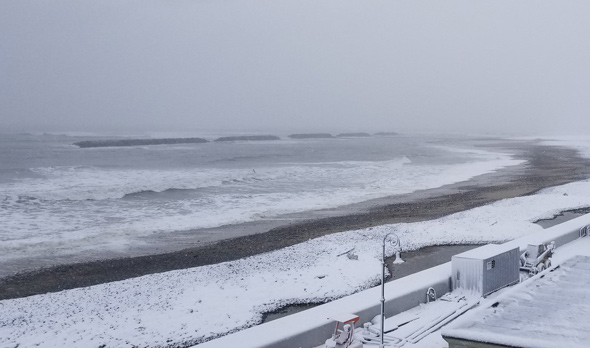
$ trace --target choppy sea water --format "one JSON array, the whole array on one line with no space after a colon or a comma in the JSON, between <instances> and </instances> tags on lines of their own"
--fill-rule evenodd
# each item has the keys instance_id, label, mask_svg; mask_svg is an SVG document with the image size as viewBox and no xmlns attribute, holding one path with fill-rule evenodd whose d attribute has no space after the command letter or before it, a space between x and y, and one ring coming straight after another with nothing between
<instances>
[{"instance_id":1,"label":"choppy sea water","mask_svg":"<svg viewBox=\"0 0 590 348\"><path fill-rule=\"evenodd\" d=\"M145 236L156 235L173 237L175 232L269 219L285 214L334 207L381 197L437 187L461 181L508 166L521 163L505 154L484 151L458 139L411 136L292 140L285 137L278 141L238 142L80 149L72 144L77 141L103 139L105 137L56 135L2 134L0 141L0 262L23 263L32 255L50 265L55 257L107 251L124 252L146 242Z\"/></svg>"}]
</instances>

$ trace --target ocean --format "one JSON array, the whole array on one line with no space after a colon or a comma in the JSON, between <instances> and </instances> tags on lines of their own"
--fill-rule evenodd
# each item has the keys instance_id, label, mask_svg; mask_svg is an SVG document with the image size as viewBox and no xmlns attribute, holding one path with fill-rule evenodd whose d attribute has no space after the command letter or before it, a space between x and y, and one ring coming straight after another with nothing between
<instances>
[{"instance_id":1,"label":"ocean","mask_svg":"<svg viewBox=\"0 0 590 348\"><path fill-rule=\"evenodd\" d=\"M313 139L291 139L285 136L275 141L212 142L200 144L91 148L79 148L72 144L79 141L117 138L112 136L59 134L0 134L0 264L0 277L27 269L63 263L126 255L139 248L150 248L150 243L172 241L178 232L199 234L201 229L277 218L281 215L342 206L377 198L443 186L520 163L508 154L486 151L465 138L420 135L410 136Z\"/></svg>"}]
</instances>

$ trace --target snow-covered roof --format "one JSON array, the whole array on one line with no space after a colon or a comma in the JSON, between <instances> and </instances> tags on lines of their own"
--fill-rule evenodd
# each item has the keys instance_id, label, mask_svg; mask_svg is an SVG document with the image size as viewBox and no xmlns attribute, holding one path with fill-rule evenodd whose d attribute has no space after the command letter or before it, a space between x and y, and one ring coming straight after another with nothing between
<instances>
[{"instance_id":1,"label":"snow-covered roof","mask_svg":"<svg viewBox=\"0 0 590 348\"><path fill-rule=\"evenodd\" d=\"M484 260L493 257L497 255L508 251L515 248L511 246L492 244L488 244L459 254L454 256L454 258L464 258L471 259Z\"/></svg>"},{"instance_id":2,"label":"snow-covered roof","mask_svg":"<svg viewBox=\"0 0 590 348\"><path fill-rule=\"evenodd\" d=\"M590 257L578 255L566 261L556 268L548 270L510 290L497 298L481 309L476 310L448 326L442 333L444 338L481 342L512 347L535 348L564 347L587 347L590 340L590 306L587 288L590 283Z\"/></svg>"}]
</instances>

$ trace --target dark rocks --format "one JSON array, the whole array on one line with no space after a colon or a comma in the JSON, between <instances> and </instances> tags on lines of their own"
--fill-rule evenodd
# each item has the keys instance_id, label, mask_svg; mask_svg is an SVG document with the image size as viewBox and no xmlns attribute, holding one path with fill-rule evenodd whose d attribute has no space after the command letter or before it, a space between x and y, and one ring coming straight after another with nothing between
<instances>
[{"instance_id":1,"label":"dark rocks","mask_svg":"<svg viewBox=\"0 0 590 348\"><path fill-rule=\"evenodd\" d=\"M367 133L359 132L355 132L357 133L342 133L337 135L337 137L370 137L371 135Z\"/></svg>"},{"instance_id":2,"label":"dark rocks","mask_svg":"<svg viewBox=\"0 0 590 348\"><path fill-rule=\"evenodd\" d=\"M272 135L253 135L251 136L235 136L221 137L215 140L215 142L240 141L263 141L276 140L280 140L280 138L276 136Z\"/></svg>"},{"instance_id":3,"label":"dark rocks","mask_svg":"<svg viewBox=\"0 0 590 348\"><path fill-rule=\"evenodd\" d=\"M289 138L294 139L308 139L327 138L334 138L331 134L327 133L310 133L306 134L295 134L289 135Z\"/></svg>"},{"instance_id":4,"label":"dark rocks","mask_svg":"<svg viewBox=\"0 0 590 348\"><path fill-rule=\"evenodd\" d=\"M149 145L185 144L206 143L209 141L201 138L162 138L160 139L132 139L92 140L77 142L73 144L81 148L108 147L142 146ZM233 141L256 141L279 140L281 139L279 137L271 135L257 135L253 136L238 136L222 137L215 140L216 142Z\"/></svg>"},{"instance_id":5,"label":"dark rocks","mask_svg":"<svg viewBox=\"0 0 590 348\"><path fill-rule=\"evenodd\" d=\"M162 138L160 139L131 139L109 140L94 140L77 142L73 144L81 148L108 147L116 147L135 146L152 145L181 144L204 143L209 142L201 138Z\"/></svg>"}]
</instances>

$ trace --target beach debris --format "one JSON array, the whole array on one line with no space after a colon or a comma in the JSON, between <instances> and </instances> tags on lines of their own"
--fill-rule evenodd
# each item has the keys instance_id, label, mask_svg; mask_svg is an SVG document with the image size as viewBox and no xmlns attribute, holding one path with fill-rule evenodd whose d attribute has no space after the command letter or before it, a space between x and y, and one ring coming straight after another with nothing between
<instances>
[{"instance_id":1,"label":"beach debris","mask_svg":"<svg viewBox=\"0 0 590 348\"><path fill-rule=\"evenodd\" d=\"M337 255L337 257L347 254L355 250L356 247L353 247L353 248L346 251Z\"/></svg>"},{"instance_id":2,"label":"beach debris","mask_svg":"<svg viewBox=\"0 0 590 348\"><path fill-rule=\"evenodd\" d=\"M349 251L347 254L348 259L353 260L358 260L358 255L357 255L353 252L354 248L353 250Z\"/></svg>"}]
</instances>

